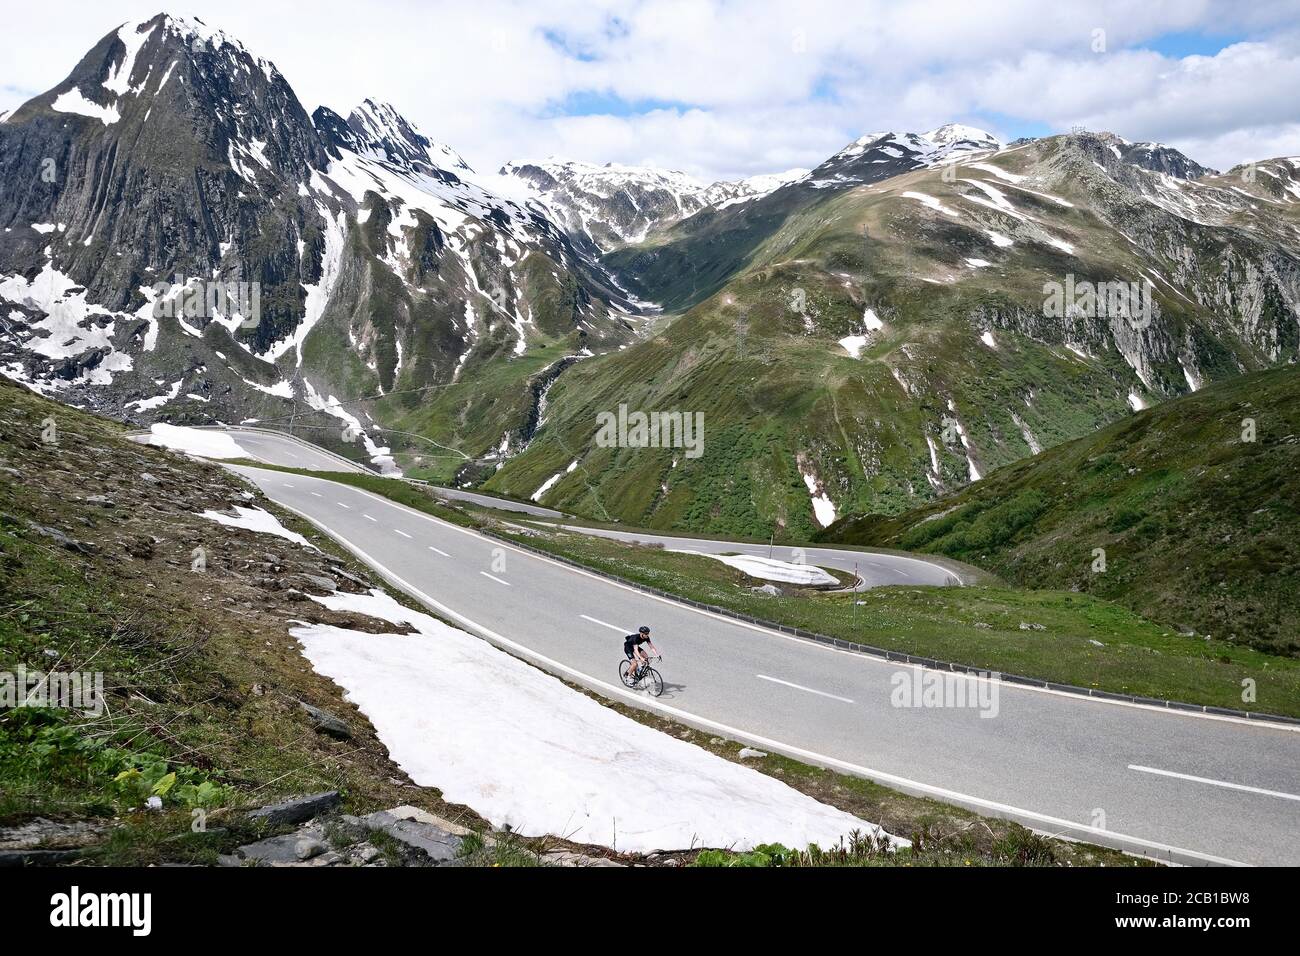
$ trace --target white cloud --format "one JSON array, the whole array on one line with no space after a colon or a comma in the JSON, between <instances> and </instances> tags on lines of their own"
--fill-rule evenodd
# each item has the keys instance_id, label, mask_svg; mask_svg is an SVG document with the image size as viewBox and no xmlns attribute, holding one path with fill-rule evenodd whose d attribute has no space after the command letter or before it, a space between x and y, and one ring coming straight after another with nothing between
<instances>
[{"instance_id":1,"label":"white cloud","mask_svg":"<svg viewBox=\"0 0 1300 956\"><path fill-rule=\"evenodd\" d=\"M953 119L986 126L1040 125L1060 130L1076 123L1179 146L1200 161L1221 167L1261 156L1256 149L1296 153L1299 10L1283 0L1245 5L1224 0L1170 2L998 0L926 0L918 2L803 0L597 0L348 3L326 0L308 7L248 0L190 1L187 12L219 26L277 64L309 110L322 103L344 112L367 95L391 102L433 138L451 144L479 169L552 154L598 162L652 162L711 179L815 164L869 128L925 129ZM63 5L57 30L39 4L6 10L6 31L27 41L9 44L0 75L0 112L61 81L90 46L122 21L156 14L158 0L74 0ZM1176 58L1141 48L1168 34L1190 36L1207 29L1225 37L1250 37L1211 56ZM646 104L631 115L568 116L562 106L573 95ZM1102 30L1106 52L1093 51Z\"/></svg>"}]
</instances>

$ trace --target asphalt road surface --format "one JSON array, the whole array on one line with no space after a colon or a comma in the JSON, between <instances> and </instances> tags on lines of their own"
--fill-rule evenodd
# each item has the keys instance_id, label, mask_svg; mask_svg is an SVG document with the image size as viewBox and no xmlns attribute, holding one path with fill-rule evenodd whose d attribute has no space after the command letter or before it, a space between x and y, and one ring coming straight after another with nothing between
<instances>
[{"instance_id":1,"label":"asphalt road surface","mask_svg":"<svg viewBox=\"0 0 1300 956\"><path fill-rule=\"evenodd\" d=\"M270 432L231 427L221 428L247 451L250 458L272 464L318 471L340 471L369 474L375 472L347 459L315 446L295 441L291 438ZM561 512L534 504L518 502L485 494L429 484L430 490L444 498L467 501L487 507L540 517L561 518L566 516Z\"/></svg>"},{"instance_id":2,"label":"asphalt road surface","mask_svg":"<svg viewBox=\"0 0 1300 956\"><path fill-rule=\"evenodd\" d=\"M1177 861L1300 865L1300 733L1288 727L1089 699L985 679L948 676L969 702L984 693L982 706L899 706L899 688L943 677L936 672L831 648L686 607L521 550L356 489L325 480L234 466L274 500L310 519L392 581L445 617L544 668L620 700L632 699L692 725L788 755L1026 823L1038 830L1126 848ZM647 623L665 657L660 666L667 688L657 701L621 687L616 676L624 635Z\"/></svg>"},{"instance_id":3,"label":"asphalt road surface","mask_svg":"<svg viewBox=\"0 0 1300 956\"><path fill-rule=\"evenodd\" d=\"M834 568L859 576L859 589L882 585L943 585L963 583L957 574L936 563L904 556L830 548L799 548L741 543L565 525L559 525L573 531L625 541L662 544L665 548L694 551L706 554L743 554L774 558L778 560ZM314 446L296 441L280 434L232 427L223 429L247 451L250 458L268 463L320 471L346 471L373 473L358 464ZM429 489L441 497L472 502L483 506L539 517L561 519L567 516L555 510L474 492L428 484Z\"/></svg>"}]
</instances>

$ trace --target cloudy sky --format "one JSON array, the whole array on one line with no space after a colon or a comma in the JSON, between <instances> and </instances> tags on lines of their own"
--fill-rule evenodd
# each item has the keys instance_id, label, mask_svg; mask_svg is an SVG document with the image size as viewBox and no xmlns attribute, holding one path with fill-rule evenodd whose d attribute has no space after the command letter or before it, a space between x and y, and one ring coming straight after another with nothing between
<instances>
[{"instance_id":1,"label":"cloudy sky","mask_svg":"<svg viewBox=\"0 0 1300 956\"><path fill-rule=\"evenodd\" d=\"M573 0L480 0L281 3L270 0L189 1L173 14L195 16L237 37L284 72L308 110L322 103L344 113L365 96L389 101L432 138L450 144L480 170L492 170L508 159L564 158L671 166L710 180L815 165L853 138L872 130L925 130L952 120L980 126L1005 139L1085 127L1175 145L1202 163L1224 169L1247 160L1300 153L1300 0L1146 0L1075 2L1068 0L827 0ZM94 42L123 21L145 19L160 10L160 0L7 4L5 58L0 65L0 112L59 83Z\"/></svg>"}]
</instances>

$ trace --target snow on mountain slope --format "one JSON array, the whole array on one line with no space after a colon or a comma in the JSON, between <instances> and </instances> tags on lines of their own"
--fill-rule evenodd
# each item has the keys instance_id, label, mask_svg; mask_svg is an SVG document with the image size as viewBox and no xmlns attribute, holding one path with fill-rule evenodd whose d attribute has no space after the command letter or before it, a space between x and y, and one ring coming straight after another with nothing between
<instances>
[{"instance_id":1,"label":"snow on mountain slope","mask_svg":"<svg viewBox=\"0 0 1300 956\"><path fill-rule=\"evenodd\" d=\"M883 171L893 174L920 168L941 165L997 150L1001 143L987 131L957 124L948 124L925 133L872 132L858 138L799 180L818 188L840 188L879 180Z\"/></svg>"},{"instance_id":2,"label":"snow on mountain slope","mask_svg":"<svg viewBox=\"0 0 1300 956\"><path fill-rule=\"evenodd\" d=\"M752 535L773 524L800 540L826 524L828 513L891 513L989 474L993 470L1207 383L1300 357L1300 245L1297 161L1274 159L1222 175L1185 178L1203 168L1167 147L1135 147L1107 134L1071 133L990 150L989 142L963 131L921 135L872 134L853 144L807 178L749 204L687 219L644 246L617 250L605 258L640 280L633 287L683 313L662 335L577 371L555 390L545 431L489 481L488 490L522 496L568 461L578 460L588 480L556 483L542 499L549 507L669 529ZM670 452L625 454L591 446L590 411L626 400L630 381L642 406L709 409L713 452L701 463L671 462ZM743 476L717 462L763 461Z\"/></svg>"},{"instance_id":3,"label":"snow on mountain slope","mask_svg":"<svg viewBox=\"0 0 1300 956\"><path fill-rule=\"evenodd\" d=\"M391 393L401 381L410 391L471 381L493 364L524 359L540 348L573 355L617 347L632 338L641 307L594 258L594 249L577 247L540 202L503 195L500 177L480 176L453 150L426 137L389 104L367 99L345 118L323 107L310 117L276 67L202 21L161 15L110 30L59 85L22 105L0 125L0 182L28 185L0 191L0 370L41 391L113 414L148 421L160 416L197 421L285 418L315 393L348 397ZM474 454L528 428L535 365L527 361L478 425L482 433L463 440ZM206 292L229 283L258 291L257 306L242 312ZM372 429L384 415L354 407L357 419ZM190 292L197 295L197 309L183 305Z\"/></svg>"},{"instance_id":4,"label":"snow on mountain slope","mask_svg":"<svg viewBox=\"0 0 1300 956\"><path fill-rule=\"evenodd\" d=\"M776 174L762 174L737 181L706 184L682 172L651 167L614 164L598 164L550 159L541 163L507 163L498 174L524 184L531 195L544 202L572 236L587 239L603 252L620 245L642 242L648 235L707 208L759 198L806 173L798 169Z\"/></svg>"}]
</instances>

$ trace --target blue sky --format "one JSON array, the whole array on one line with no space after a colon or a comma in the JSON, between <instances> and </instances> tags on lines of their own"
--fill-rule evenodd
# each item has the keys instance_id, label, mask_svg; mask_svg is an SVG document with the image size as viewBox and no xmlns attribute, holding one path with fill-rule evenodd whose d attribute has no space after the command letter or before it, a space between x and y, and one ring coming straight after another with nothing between
<instances>
[{"instance_id":1,"label":"blue sky","mask_svg":"<svg viewBox=\"0 0 1300 956\"><path fill-rule=\"evenodd\" d=\"M1084 127L1177 146L1202 163L1224 168L1247 160L1300 153L1300 0L1149 0L914 0L534 0L373 0L365 5L323 0L310 7L270 0L191 0L188 10L277 64L309 110L322 103L344 113L366 96L390 102L432 138L451 145L479 169L492 170L507 160L558 157L671 167L710 180L814 165L867 130L927 130L950 121L980 126L1007 140ZM158 13L157 0L66 0L56 29L40 5L9 5L6 28L26 42L10 45L0 69L0 111L60 82L93 44L120 23Z\"/></svg>"}]
</instances>

